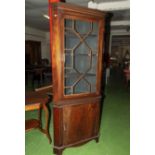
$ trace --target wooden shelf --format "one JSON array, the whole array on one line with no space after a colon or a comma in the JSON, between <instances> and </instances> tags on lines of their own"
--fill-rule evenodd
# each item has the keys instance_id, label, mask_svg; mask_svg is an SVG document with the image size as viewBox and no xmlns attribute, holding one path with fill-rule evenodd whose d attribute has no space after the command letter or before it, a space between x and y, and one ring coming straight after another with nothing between
<instances>
[{"instance_id":1,"label":"wooden shelf","mask_svg":"<svg viewBox=\"0 0 155 155\"><path fill-rule=\"evenodd\" d=\"M69 78L76 77L77 78L84 74L83 72L83 74L73 73L66 73L65 78ZM96 74L91 73L87 73L87 75L86 73L84 77L91 76L96 76Z\"/></svg>"},{"instance_id":2,"label":"wooden shelf","mask_svg":"<svg viewBox=\"0 0 155 155\"><path fill-rule=\"evenodd\" d=\"M25 130L28 131L34 128L39 128L40 126L40 121L36 119L29 119L31 120L26 120L25 123Z\"/></svg>"},{"instance_id":3,"label":"wooden shelf","mask_svg":"<svg viewBox=\"0 0 155 155\"><path fill-rule=\"evenodd\" d=\"M79 40L79 37L76 35L71 34L67 32L65 32L65 36L67 37L71 37ZM98 35L96 34L90 34L85 38L94 37L98 37ZM79 36L83 37L82 38L86 36L88 34L80 34L79 32Z\"/></svg>"},{"instance_id":4,"label":"wooden shelf","mask_svg":"<svg viewBox=\"0 0 155 155\"><path fill-rule=\"evenodd\" d=\"M83 53L75 53L69 52L65 52L65 55L69 55L80 56L90 56L90 55L94 56L98 56L98 53L91 53L93 54L87 53L89 54ZM95 51L95 50L94 49L94 51Z\"/></svg>"}]
</instances>

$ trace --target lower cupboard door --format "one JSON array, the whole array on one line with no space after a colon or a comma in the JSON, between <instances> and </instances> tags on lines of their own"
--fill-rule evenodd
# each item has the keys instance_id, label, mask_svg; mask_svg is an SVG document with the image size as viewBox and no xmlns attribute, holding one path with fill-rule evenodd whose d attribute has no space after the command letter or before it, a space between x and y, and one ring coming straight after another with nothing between
<instances>
[{"instance_id":1,"label":"lower cupboard door","mask_svg":"<svg viewBox=\"0 0 155 155\"><path fill-rule=\"evenodd\" d=\"M99 108L100 104L98 103L90 103L85 104L75 105L67 106L63 107L63 143L64 145L78 143L86 141L91 138L98 135L99 127L99 120L100 112Z\"/></svg>"}]
</instances>

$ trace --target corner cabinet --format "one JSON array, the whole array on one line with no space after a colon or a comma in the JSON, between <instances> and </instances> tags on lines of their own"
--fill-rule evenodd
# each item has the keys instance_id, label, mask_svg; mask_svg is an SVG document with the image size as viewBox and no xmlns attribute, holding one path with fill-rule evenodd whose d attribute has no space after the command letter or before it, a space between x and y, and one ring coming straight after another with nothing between
<instances>
[{"instance_id":1,"label":"corner cabinet","mask_svg":"<svg viewBox=\"0 0 155 155\"><path fill-rule=\"evenodd\" d=\"M60 3L50 3L49 6L50 12L50 30L51 44L52 68L53 90L53 100L54 136L54 154L61 155L65 148L79 145L94 139L98 141L99 136L100 116L101 88L101 80L103 71L102 70L103 58L102 58L104 46L103 42L104 38L104 23L106 14L100 11L90 9L66 3Z\"/></svg>"}]
</instances>

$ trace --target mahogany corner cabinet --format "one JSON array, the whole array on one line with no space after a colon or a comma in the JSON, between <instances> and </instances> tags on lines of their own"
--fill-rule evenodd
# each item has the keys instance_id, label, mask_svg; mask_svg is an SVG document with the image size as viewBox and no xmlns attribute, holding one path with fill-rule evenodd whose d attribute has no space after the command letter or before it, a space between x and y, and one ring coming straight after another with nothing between
<instances>
[{"instance_id":1,"label":"mahogany corner cabinet","mask_svg":"<svg viewBox=\"0 0 155 155\"><path fill-rule=\"evenodd\" d=\"M99 134L100 121L101 93L101 81L103 70L102 71L103 61L104 41L105 19L106 13L97 10L89 9L84 7L78 6L71 4L58 2L56 3L49 3L50 21L50 37L52 64L53 93L53 109L54 131L54 153L58 155L62 155L63 150L68 147L77 146L85 143L89 141L94 139L98 142Z\"/></svg>"}]
</instances>

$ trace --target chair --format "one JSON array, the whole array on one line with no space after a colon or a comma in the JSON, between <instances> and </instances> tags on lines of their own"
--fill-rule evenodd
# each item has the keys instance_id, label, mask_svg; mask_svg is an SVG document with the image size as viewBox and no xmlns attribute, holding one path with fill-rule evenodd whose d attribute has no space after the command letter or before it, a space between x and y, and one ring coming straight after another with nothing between
<instances>
[{"instance_id":1,"label":"chair","mask_svg":"<svg viewBox=\"0 0 155 155\"><path fill-rule=\"evenodd\" d=\"M32 77L32 85L34 89L34 84L36 80L37 82L39 87L43 82L43 75L45 68L43 67L36 67L35 69L34 67L32 74L33 72Z\"/></svg>"},{"instance_id":2,"label":"chair","mask_svg":"<svg viewBox=\"0 0 155 155\"><path fill-rule=\"evenodd\" d=\"M43 81L46 80L50 80L51 81L52 80L52 76L51 65L48 59L46 58L45 58L41 60L41 63L44 68L43 77Z\"/></svg>"},{"instance_id":3,"label":"chair","mask_svg":"<svg viewBox=\"0 0 155 155\"><path fill-rule=\"evenodd\" d=\"M52 93L52 85L43 87L37 89L33 92L26 93L25 100L25 111L39 110L38 111L38 119L30 119L25 121L25 130L28 131L34 128L38 128L42 133L46 134L47 137L49 141L50 144L51 142L51 138L49 132L49 112L47 106L47 104L51 101ZM41 114L42 108L45 112L45 128L42 127Z\"/></svg>"},{"instance_id":4,"label":"chair","mask_svg":"<svg viewBox=\"0 0 155 155\"><path fill-rule=\"evenodd\" d=\"M50 65L49 64L49 60L46 58L45 58L41 60L41 64L44 66Z\"/></svg>"}]
</instances>

